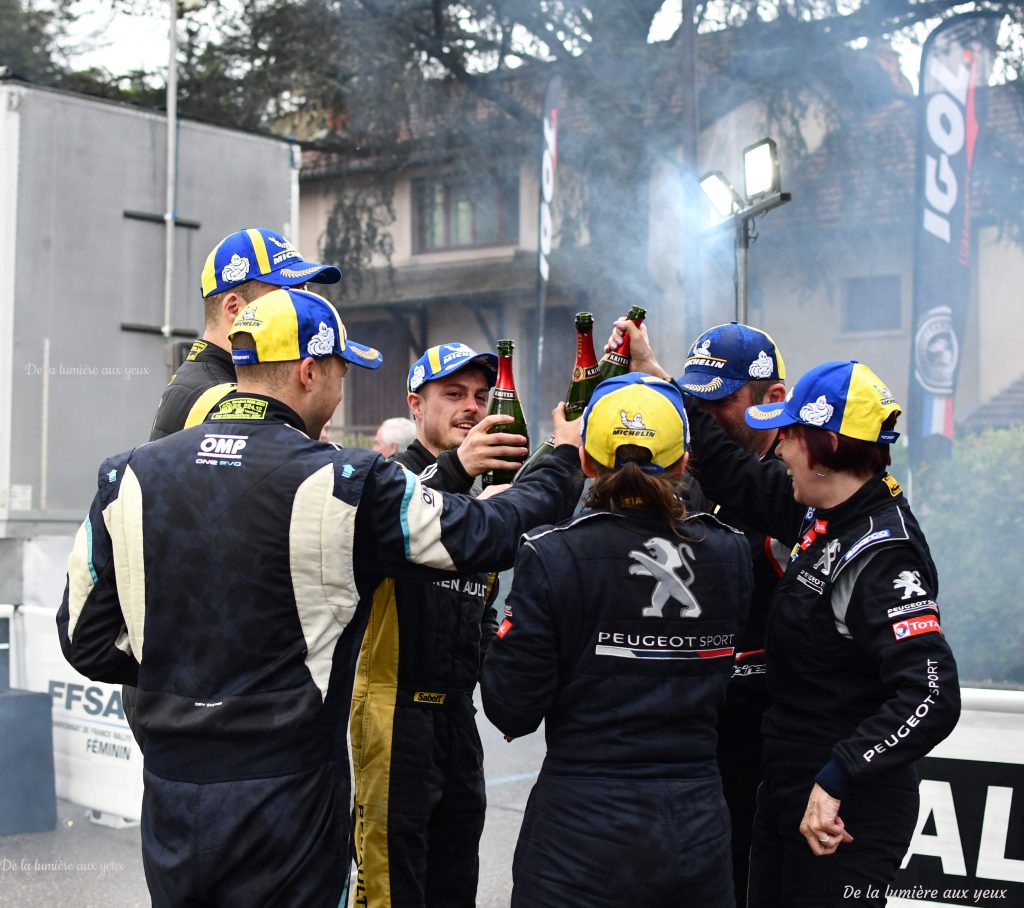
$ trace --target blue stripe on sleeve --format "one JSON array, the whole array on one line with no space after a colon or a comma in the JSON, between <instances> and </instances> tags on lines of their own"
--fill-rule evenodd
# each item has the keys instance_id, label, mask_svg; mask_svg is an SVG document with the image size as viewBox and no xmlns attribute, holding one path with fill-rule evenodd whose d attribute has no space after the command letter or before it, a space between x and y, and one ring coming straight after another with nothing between
<instances>
[{"instance_id":1,"label":"blue stripe on sleeve","mask_svg":"<svg viewBox=\"0 0 1024 908\"><path fill-rule=\"evenodd\" d=\"M90 517L86 517L84 524L87 540L87 563L92 580L94 584L98 581L98 576L95 570L93 562L93 535Z\"/></svg>"},{"instance_id":2,"label":"blue stripe on sleeve","mask_svg":"<svg viewBox=\"0 0 1024 908\"><path fill-rule=\"evenodd\" d=\"M403 471L405 477L406 487L401 506L400 513L400 519L404 545L405 556L408 561L411 557L410 532L408 518L408 510L416 485L416 480L412 473L408 471Z\"/></svg>"}]
</instances>

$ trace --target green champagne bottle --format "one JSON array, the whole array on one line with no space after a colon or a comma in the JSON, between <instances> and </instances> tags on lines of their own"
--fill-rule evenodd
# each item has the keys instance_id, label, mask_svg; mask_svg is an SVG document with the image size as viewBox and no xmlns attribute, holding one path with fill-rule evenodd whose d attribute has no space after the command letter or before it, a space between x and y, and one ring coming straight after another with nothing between
<instances>
[{"instance_id":1,"label":"green champagne bottle","mask_svg":"<svg viewBox=\"0 0 1024 908\"><path fill-rule=\"evenodd\" d=\"M497 341L498 365L498 373L487 415L498 414L512 416L514 421L494 426L488 434L501 432L521 435L527 437L526 447L529 447L527 425L515 386L513 367L514 342L508 338ZM483 474L481 481L484 487L496 484L511 483L520 465L519 461L511 458L503 458L509 460L509 469L489 471Z\"/></svg>"},{"instance_id":2,"label":"green champagne bottle","mask_svg":"<svg viewBox=\"0 0 1024 908\"><path fill-rule=\"evenodd\" d=\"M565 413L568 421L573 421L581 417L600 379L593 341L593 315L589 312L579 312L575 317L577 340L576 356L570 384L565 399ZM515 481L527 474L542 459L554 451L554 435L549 435L545 442L532 452L516 475Z\"/></svg>"},{"instance_id":3,"label":"green champagne bottle","mask_svg":"<svg viewBox=\"0 0 1024 908\"><path fill-rule=\"evenodd\" d=\"M606 352L600 363L599 369L601 381L630 372L630 344L629 335L625 334L619 346L614 350ZM646 315L646 309L635 305L629 311L626 317L639 327Z\"/></svg>"}]
</instances>

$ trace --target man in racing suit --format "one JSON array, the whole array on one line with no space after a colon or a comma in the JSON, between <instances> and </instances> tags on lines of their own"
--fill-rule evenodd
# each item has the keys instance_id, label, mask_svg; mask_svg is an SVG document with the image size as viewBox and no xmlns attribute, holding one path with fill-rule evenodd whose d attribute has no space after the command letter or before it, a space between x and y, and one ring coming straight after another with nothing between
<instances>
[{"instance_id":1,"label":"man in racing suit","mask_svg":"<svg viewBox=\"0 0 1024 908\"><path fill-rule=\"evenodd\" d=\"M108 459L100 469L97 494L75 542L57 623L63 652L70 663L91 678L138 685L138 720L145 736L142 848L147 881L155 905L312 906L336 907L347 879L351 805L345 731L356 655L373 593L383 576L426 575L425 568L464 572L511 563L520 531L570 512L579 456L570 444L557 449L549 467L494 501L480 502L428 490L410 473L372 453L313 441L339 403L347 364L379 366L380 353L349 341L336 311L327 301L308 292L280 289L247 306L231 334L241 390L222 401L206 423ZM560 440L574 433L555 411Z\"/></svg>"},{"instance_id":2,"label":"man in racing suit","mask_svg":"<svg viewBox=\"0 0 1024 908\"><path fill-rule=\"evenodd\" d=\"M295 247L281 234L265 228L239 230L221 240L208 255L201 277L201 291L204 302L204 332L194 341L189 353L164 390L154 419L150 441L203 422L221 400L235 389L236 376L228 335L235 318L245 305L278 287L302 287L308 282L327 284L339 282L342 274L338 268L305 261Z\"/></svg>"},{"instance_id":3,"label":"man in racing suit","mask_svg":"<svg viewBox=\"0 0 1024 908\"><path fill-rule=\"evenodd\" d=\"M479 866L478 851L486 804L482 749L472 700L483 652L498 628L493 603L497 585L493 574L482 573L428 582L402 577L386 580L376 593L360 655L350 724L355 785L355 837L357 870L354 904L358 908L471 908L475 905ZM477 353L463 343L446 343L428 349L409 369L408 402L415 419L417 439L393 458L418 476L425 486L445 492L468 493L477 474L504 466L495 454L526 457L523 436L487 432L507 417L485 417L489 390L496 378L497 356Z\"/></svg>"},{"instance_id":4,"label":"man in racing suit","mask_svg":"<svg viewBox=\"0 0 1024 908\"><path fill-rule=\"evenodd\" d=\"M193 343L189 353L165 387L155 415L150 436L151 441L203 422L222 400L236 389L236 373L230 350L229 333L235 318L245 305L274 290L276 286L301 287L307 282L336 283L342 275L338 268L304 261L297 249L282 235L263 227L239 230L220 241L208 255L201 277L201 291L204 301L204 332ZM143 741L135 721L136 701L135 688L123 685L122 698L126 719L141 749Z\"/></svg>"}]
</instances>

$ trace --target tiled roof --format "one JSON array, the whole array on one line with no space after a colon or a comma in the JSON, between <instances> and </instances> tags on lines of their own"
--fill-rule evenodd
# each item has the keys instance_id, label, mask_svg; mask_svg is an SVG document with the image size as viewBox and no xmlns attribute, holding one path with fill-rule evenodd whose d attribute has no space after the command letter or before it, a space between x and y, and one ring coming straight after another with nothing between
<instances>
[{"instance_id":1,"label":"tiled roof","mask_svg":"<svg viewBox=\"0 0 1024 908\"><path fill-rule=\"evenodd\" d=\"M1024 375L1001 392L975 409L960 425L968 431L979 431L986 428L1004 428L1016 424L1024 423Z\"/></svg>"}]
</instances>

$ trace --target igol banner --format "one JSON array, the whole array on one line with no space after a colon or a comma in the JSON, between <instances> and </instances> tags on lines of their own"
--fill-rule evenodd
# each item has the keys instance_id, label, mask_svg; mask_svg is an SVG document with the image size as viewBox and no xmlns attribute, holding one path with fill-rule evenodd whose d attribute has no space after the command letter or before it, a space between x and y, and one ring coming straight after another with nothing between
<instances>
[{"instance_id":1,"label":"igol banner","mask_svg":"<svg viewBox=\"0 0 1024 908\"><path fill-rule=\"evenodd\" d=\"M991 73L1000 15L974 12L947 20L932 33L923 48L920 74L913 322L908 431L911 458L914 462L949 455L953 431L953 406L970 298L970 270L974 255L972 229L972 183L986 126L986 87Z\"/></svg>"}]
</instances>

